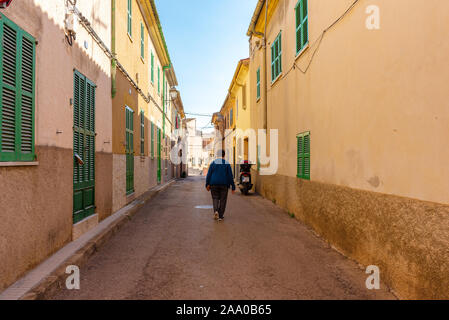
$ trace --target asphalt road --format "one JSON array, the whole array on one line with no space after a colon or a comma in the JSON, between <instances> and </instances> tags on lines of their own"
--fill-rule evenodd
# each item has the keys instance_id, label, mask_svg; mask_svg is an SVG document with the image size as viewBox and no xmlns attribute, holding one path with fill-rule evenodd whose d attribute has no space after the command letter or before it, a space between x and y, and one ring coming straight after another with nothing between
<instances>
[{"instance_id":1,"label":"asphalt road","mask_svg":"<svg viewBox=\"0 0 449 320\"><path fill-rule=\"evenodd\" d=\"M242 196L239 192L229 198L224 222L214 222L212 210L194 208L198 206L211 205L210 194L204 190L204 177L191 177L174 184L152 200L81 268L81 290L62 290L52 299L191 299L195 300L214 299L394 299L382 284L381 290L368 290L365 286L367 275L353 262L335 251L300 222L291 218L283 211L272 203L256 195Z\"/></svg>"}]
</instances>

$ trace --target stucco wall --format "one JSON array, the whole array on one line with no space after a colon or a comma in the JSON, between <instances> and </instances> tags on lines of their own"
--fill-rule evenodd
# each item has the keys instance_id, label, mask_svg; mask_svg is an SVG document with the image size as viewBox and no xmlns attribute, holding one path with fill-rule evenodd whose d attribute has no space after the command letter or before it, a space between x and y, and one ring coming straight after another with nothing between
<instances>
[{"instance_id":1,"label":"stucco wall","mask_svg":"<svg viewBox=\"0 0 449 320\"><path fill-rule=\"evenodd\" d=\"M379 267L381 279L403 298L416 299L449 299L449 266L447 262L449 258L449 206L383 194L322 183L306 181L281 175L274 176L259 176L257 180L257 190L265 197L271 200L310 226L330 243L345 254L366 266L375 265Z\"/></svg>"}]
</instances>

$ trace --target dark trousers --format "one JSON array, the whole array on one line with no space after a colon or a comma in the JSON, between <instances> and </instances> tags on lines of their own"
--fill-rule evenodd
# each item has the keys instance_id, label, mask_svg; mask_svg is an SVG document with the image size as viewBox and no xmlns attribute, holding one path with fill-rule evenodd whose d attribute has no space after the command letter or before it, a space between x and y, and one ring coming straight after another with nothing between
<instances>
[{"instance_id":1,"label":"dark trousers","mask_svg":"<svg viewBox=\"0 0 449 320\"><path fill-rule=\"evenodd\" d=\"M224 185L212 185L211 188L211 193L213 201L214 212L218 212L220 218L223 218L225 212L228 194L228 187Z\"/></svg>"}]
</instances>

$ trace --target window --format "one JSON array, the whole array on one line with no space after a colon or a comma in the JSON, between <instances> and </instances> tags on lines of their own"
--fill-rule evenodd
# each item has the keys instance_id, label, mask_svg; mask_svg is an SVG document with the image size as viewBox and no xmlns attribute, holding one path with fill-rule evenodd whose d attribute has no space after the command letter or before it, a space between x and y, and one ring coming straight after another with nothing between
<instances>
[{"instance_id":1,"label":"window","mask_svg":"<svg viewBox=\"0 0 449 320\"><path fill-rule=\"evenodd\" d=\"M154 159L154 154L155 154L154 150L155 142L155 137L154 124L155 123L151 122L151 158Z\"/></svg>"},{"instance_id":2,"label":"window","mask_svg":"<svg viewBox=\"0 0 449 320\"><path fill-rule=\"evenodd\" d=\"M271 78L273 83L276 79L277 79L282 72L282 42L281 35L282 37L281 31L274 41L271 47L271 69L272 76Z\"/></svg>"},{"instance_id":3,"label":"window","mask_svg":"<svg viewBox=\"0 0 449 320\"><path fill-rule=\"evenodd\" d=\"M233 126L234 119L233 118L233 108L231 108L229 116L229 123L230 127Z\"/></svg>"},{"instance_id":4,"label":"window","mask_svg":"<svg viewBox=\"0 0 449 320\"><path fill-rule=\"evenodd\" d=\"M310 132L305 132L297 136L297 177L306 180L310 180Z\"/></svg>"},{"instance_id":5,"label":"window","mask_svg":"<svg viewBox=\"0 0 449 320\"><path fill-rule=\"evenodd\" d=\"M143 157L145 153L145 120L144 113L145 112L141 111L140 115L140 119L141 125L140 123L141 128L140 133L140 152Z\"/></svg>"},{"instance_id":6,"label":"window","mask_svg":"<svg viewBox=\"0 0 449 320\"><path fill-rule=\"evenodd\" d=\"M144 26L142 22L141 24L141 58L144 59L145 57L144 51L145 49L145 44L144 35L145 37L144 30Z\"/></svg>"},{"instance_id":7,"label":"window","mask_svg":"<svg viewBox=\"0 0 449 320\"><path fill-rule=\"evenodd\" d=\"M160 68L158 65L158 94L160 94Z\"/></svg>"},{"instance_id":8,"label":"window","mask_svg":"<svg viewBox=\"0 0 449 320\"><path fill-rule=\"evenodd\" d=\"M0 37L1 41L0 46L0 162L30 162L35 160L34 130L35 126L34 120L35 114L35 39L0 13Z\"/></svg>"},{"instance_id":9,"label":"window","mask_svg":"<svg viewBox=\"0 0 449 320\"><path fill-rule=\"evenodd\" d=\"M296 52L297 54L307 45L308 41L308 13L307 0L299 0L295 8L296 20Z\"/></svg>"},{"instance_id":10,"label":"window","mask_svg":"<svg viewBox=\"0 0 449 320\"><path fill-rule=\"evenodd\" d=\"M151 53L151 81L153 85L154 83L154 55L152 51Z\"/></svg>"},{"instance_id":11,"label":"window","mask_svg":"<svg viewBox=\"0 0 449 320\"><path fill-rule=\"evenodd\" d=\"M260 78L260 66L257 71L256 75L257 83L256 81L257 93L257 99L260 99L261 94L261 90L260 83L261 85Z\"/></svg>"},{"instance_id":12,"label":"window","mask_svg":"<svg viewBox=\"0 0 449 320\"><path fill-rule=\"evenodd\" d=\"M128 34L132 39L132 0L128 0L127 15L127 30Z\"/></svg>"}]
</instances>

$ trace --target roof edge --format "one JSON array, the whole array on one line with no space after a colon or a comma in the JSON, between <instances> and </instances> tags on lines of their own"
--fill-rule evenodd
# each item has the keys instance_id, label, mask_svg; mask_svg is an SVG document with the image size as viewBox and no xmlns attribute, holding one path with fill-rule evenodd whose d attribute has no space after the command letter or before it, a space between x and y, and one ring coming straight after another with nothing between
<instances>
[{"instance_id":1,"label":"roof edge","mask_svg":"<svg viewBox=\"0 0 449 320\"><path fill-rule=\"evenodd\" d=\"M250 23L249 28L248 26L247 36L251 36L255 31L255 27L258 21L266 0L258 0L258 2L257 4Z\"/></svg>"}]
</instances>

